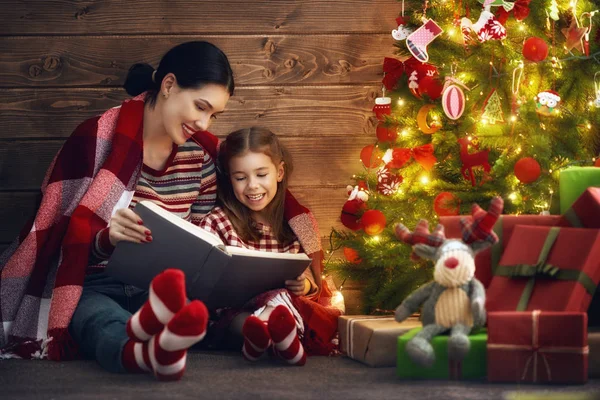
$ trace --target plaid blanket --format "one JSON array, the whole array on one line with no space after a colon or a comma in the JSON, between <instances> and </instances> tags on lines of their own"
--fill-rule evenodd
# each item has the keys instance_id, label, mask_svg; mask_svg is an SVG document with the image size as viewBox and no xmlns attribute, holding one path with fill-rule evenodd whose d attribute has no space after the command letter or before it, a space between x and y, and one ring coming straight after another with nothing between
<instances>
[{"instance_id":1,"label":"plaid blanket","mask_svg":"<svg viewBox=\"0 0 600 400\"><path fill-rule=\"evenodd\" d=\"M77 355L77 346L68 334L68 325L79 300L91 246L97 232L107 226L113 210L125 192L135 190L142 164L142 127L145 93L82 123L67 140L51 164L42 185L42 200L36 215L23 229L19 236L0 257L0 358L20 357L25 358L47 358L53 360L69 359ZM289 209L286 213L294 230L307 250L320 252L320 242L313 216L290 195ZM218 139L207 132L197 132L194 139L214 155Z\"/></svg>"}]
</instances>

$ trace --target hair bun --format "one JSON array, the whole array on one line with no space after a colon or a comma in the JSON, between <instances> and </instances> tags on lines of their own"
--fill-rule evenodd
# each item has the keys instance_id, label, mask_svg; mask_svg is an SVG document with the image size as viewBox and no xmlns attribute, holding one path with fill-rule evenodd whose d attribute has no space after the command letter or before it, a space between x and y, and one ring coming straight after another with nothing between
<instances>
[{"instance_id":1,"label":"hair bun","mask_svg":"<svg viewBox=\"0 0 600 400\"><path fill-rule=\"evenodd\" d=\"M157 86L152 77L155 69L150 65L146 63L138 63L131 66L127 75L125 82L123 86L127 93L132 96L136 96Z\"/></svg>"}]
</instances>

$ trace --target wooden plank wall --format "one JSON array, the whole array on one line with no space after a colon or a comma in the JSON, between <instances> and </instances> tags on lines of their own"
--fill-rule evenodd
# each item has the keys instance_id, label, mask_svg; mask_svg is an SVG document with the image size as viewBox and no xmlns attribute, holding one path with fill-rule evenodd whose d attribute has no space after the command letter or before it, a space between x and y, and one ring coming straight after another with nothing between
<instances>
[{"instance_id":1,"label":"wooden plank wall","mask_svg":"<svg viewBox=\"0 0 600 400\"><path fill-rule=\"evenodd\" d=\"M332 227L340 227L339 216L351 175L361 168L358 156L361 148L373 141L375 120L371 109L380 89L383 56L393 55L393 40L390 34L401 5L395 0L269 0L230 0L208 1L154 0L139 1L117 0L0 0L0 198L0 250L6 247L34 211L40 185L47 167L65 139L79 122L118 104L127 96L121 87L129 67L135 62L148 62L155 66L166 51L176 44L191 40L207 40L219 46L229 57L236 79L236 91L223 115L210 129L220 137L237 128L258 124L265 126L282 136L294 157L296 168L292 181L292 192L305 204L312 209L320 225L322 237L327 237Z\"/></svg>"}]
</instances>

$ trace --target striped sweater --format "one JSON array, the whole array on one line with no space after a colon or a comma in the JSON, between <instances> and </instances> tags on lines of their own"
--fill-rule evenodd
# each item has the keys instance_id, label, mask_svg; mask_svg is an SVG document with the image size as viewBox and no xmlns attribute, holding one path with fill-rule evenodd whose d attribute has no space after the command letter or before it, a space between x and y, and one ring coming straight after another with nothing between
<instances>
[{"instance_id":1,"label":"striped sweater","mask_svg":"<svg viewBox=\"0 0 600 400\"><path fill-rule=\"evenodd\" d=\"M212 157L193 141L189 141L180 146L173 145L173 150L161 172L144 165L132 199L128 207L132 209L142 200L152 201L163 208L184 219L198 225L203 216L210 212L216 202L216 170ZM91 251L89 265L105 264L114 249L109 240L108 227L98 233Z\"/></svg>"}]
</instances>

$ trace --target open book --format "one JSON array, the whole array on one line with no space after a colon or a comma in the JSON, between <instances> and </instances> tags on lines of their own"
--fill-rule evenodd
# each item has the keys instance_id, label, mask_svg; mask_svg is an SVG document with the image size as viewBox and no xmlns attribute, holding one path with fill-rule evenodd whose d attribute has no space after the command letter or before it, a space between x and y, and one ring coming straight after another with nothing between
<instances>
[{"instance_id":1,"label":"open book","mask_svg":"<svg viewBox=\"0 0 600 400\"><path fill-rule=\"evenodd\" d=\"M239 307L255 296L268 290L285 287L285 280L294 279L303 273L312 261L305 253L296 254L268 252L229 246L225 246L219 237L197 226L174 215L152 202L142 201L133 209L152 232L153 242L139 244L122 241L118 243L106 267L106 272L121 281L142 288L148 288L151 281L157 274L168 268L179 268L185 273L188 298L202 300L209 308L232 307Z\"/></svg>"}]
</instances>

